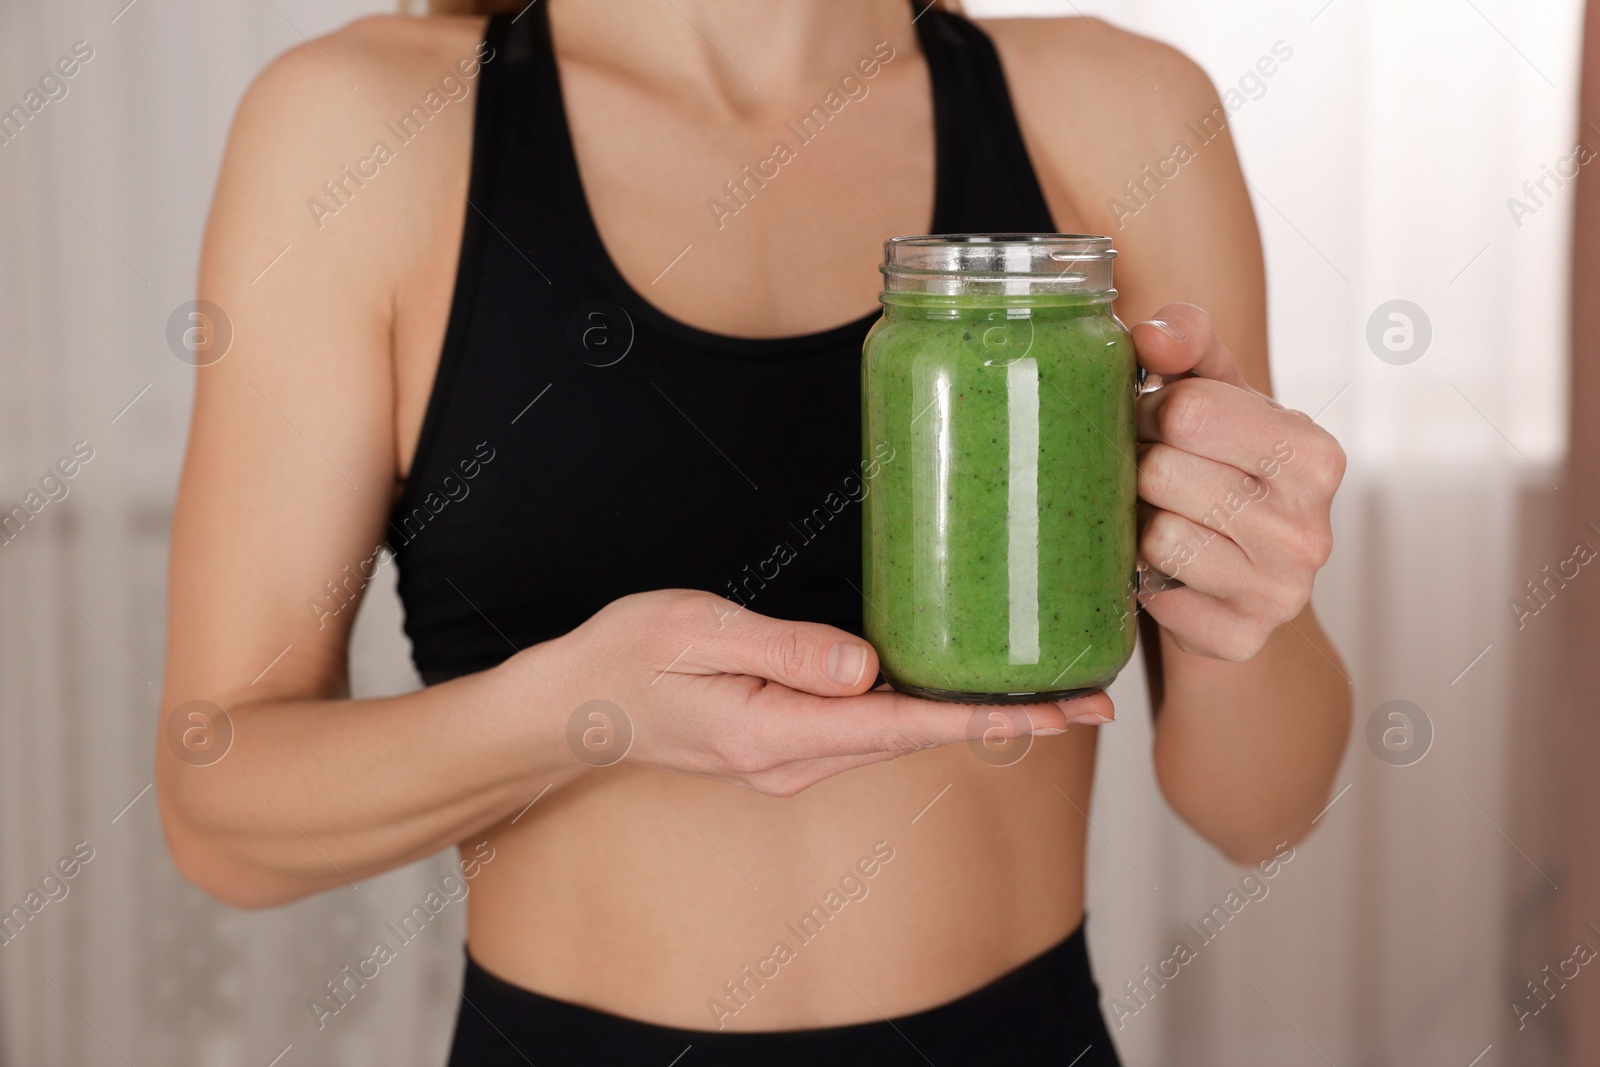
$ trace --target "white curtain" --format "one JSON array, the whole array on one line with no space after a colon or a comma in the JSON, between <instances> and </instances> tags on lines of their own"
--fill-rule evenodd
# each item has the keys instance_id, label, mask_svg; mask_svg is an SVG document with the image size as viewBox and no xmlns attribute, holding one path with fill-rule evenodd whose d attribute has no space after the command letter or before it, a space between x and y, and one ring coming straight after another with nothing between
<instances>
[{"instance_id":1,"label":"white curtain","mask_svg":"<svg viewBox=\"0 0 1600 1067\"><path fill-rule=\"evenodd\" d=\"M1541 727L1541 667L1554 652L1548 616L1515 621L1506 603L1585 535L1553 520L1562 464L1568 190L1523 191L1573 152L1577 0L1386 4L1373 0L1300 0L1267 8L1235 0L1084 0L1080 9L1181 46L1227 89L1283 40L1294 52L1259 89L1247 80L1232 121L1262 226L1270 273L1275 382L1284 402L1321 415L1353 457L1337 513L1339 544L1316 599L1347 659L1359 711L1336 802L1292 859L1210 944L1188 932L1241 878L1174 820L1154 789L1143 679L1133 670L1118 683L1119 724L1105 730L1091 841L1090 930L1098 977L1108 998L1169 956L1181 937L1199 950L1115 1035L1129 1065L1466 1064L1553 1064L1557 1035L1548 1011L1518 1030L1510 1004L1586 935L1553 918L1566 842L1542 766L1559 739ZM348 0L205 5L193 0L98 1L0 7L0 107L10 107L82 41L94 52L0 152L0 506L10 508L79 440L95 455L0 553L0 907L10 910L83 841L94 855L0 952L0 1065L95 1064L439 1064L444 1058L460 965L461 913L447 910L401 961L320 1030L306 1002L445 870L444 856L280 911L234 913L180 881L166 857L148 785L160 666L166 534L193 373L166 349L167 316L191 295L199 238L228 122L241 91L272 55L380 5ZM357 629L356 691L392 693L413 685L392 589L373 589ZM1397 698L1420 705L1433 725L1432 750L1413 766L1387 766L1366 743L1367 717ZM1373 310L1395 299L1424 308L1433 338L1424 357L1400 366L1379 360L1365 339ZM974 14L1076 14L1073 0L968 0Z\"/></svg>"}]
</instances>

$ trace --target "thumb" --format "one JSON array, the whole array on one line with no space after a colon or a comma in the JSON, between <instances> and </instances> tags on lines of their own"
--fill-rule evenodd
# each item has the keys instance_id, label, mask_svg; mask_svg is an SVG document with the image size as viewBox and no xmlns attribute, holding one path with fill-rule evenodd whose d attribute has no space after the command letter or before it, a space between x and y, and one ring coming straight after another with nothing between
<instances>
[{"instance_id":1,"label":"thumb","mask_svg":"<svg viewBox=\"0 0 1600 1067\"><path fill-rule=\"evenodd\" d=\"M864 693L876 682L879 666L876 652L866 640L836 627L820 623L774 619L745 609L722 617L721 625L697 651L699 660L707 667L726 673L760 677L803 692L821 696L849 696Z\"/></svg>"},{"instance_id":2,"label":"thumb","mask_svg":"<svg viewBox=\"0 0 1600 1067\"><path fill-rule=\"evenodd\" d=\"M1193 304L1172 303L1162 307L1152 319L1136 324L1130 329L1139 362L1146 370L1168 377L1188 374L1220 381L1246 389L1250 388L1229 349L1215 336L1209 314Z\"/></svg>"}]
</instances>

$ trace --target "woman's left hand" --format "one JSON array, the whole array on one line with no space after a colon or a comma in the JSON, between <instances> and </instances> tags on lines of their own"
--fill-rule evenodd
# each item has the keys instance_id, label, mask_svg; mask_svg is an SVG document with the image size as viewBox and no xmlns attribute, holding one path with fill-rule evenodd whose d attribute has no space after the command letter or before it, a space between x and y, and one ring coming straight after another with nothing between
<instances>
[{"instance_id":1,"label":"woman's left hand","mask_svg":"<svg viewBox=\"0 0 1600 1067\"><path fill-rule=\"evenodd\" d=\"M1331 553L1330 507L1345 470L1345 455L1335 439L1303 413L1287 409L1248 385L1229 350L1213 333L1209 314L1194 305L1175 302L1131 329L1140 364L1166 377L1191 372L1140 398L1137 407L1140 514L1139 553L1144 564L1139 601L1184 652L1241 662L1255 656L1276 628L1296 617L1309 601L1315 575Z\"/></svg>"}]
</instances>

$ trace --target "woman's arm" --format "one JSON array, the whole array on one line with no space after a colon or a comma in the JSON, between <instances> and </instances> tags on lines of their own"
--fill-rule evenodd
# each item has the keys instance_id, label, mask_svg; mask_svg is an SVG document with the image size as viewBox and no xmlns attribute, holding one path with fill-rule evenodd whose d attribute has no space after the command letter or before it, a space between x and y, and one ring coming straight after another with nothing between
<instances>
[{"instance_id":1,"label":"woman's arm","mask_svg":"<svg viewBox=\"0 0 1600 1067\"><path fill-rule=\"evenodd\" d=\"M1235 861L1251 863L1305 834L1325 803L1349 732L1350 692L1344 668L1308 604L1312 580L1331 548L1327 511L1344 469L1344 456L1332 438L1304 417L1270 402L1264 268L1255 218L1228 127L1245 94L1235 93L1226 109L1203 71L1175 50L1095 20L1003 21L989 24L1007 64L1029 145L1056 214L1116 239L1118 312L1128 323L1161 317L1184 336L1179 342L1150 324L1133 329L1142 364L1164 373L1192 370L1200 377L1172 383L1140 402L1141 555L1186 585L1144 596L1143 634L1157 714L1154 758L1158 780L1170 804L1187 822ZM1292 47L1264 40L1261 65L1250 68L1252 97L1293 76Z\"/></svg>"},{"instance_id":2,"label":"woman's arm","mask_svg":"<svg viewBox=\"0 0 1600 1067\"><path fill-rule=\"evenodd\" d=\"M224 900L247 907L271 904L361 879L476 834L527 803L546 783L567 781L582 768L560 740L565 698L539 676L546 649L535 648L501 668L410 695L380 700L346 701L346 644L357 604L330 613L329 581L354 600L381 543L397 474L393 335L413 272L431 256L451 265L463 206L443 183L447 177L464 189L471 103L453 103L374 177L358 186L342 172L388 136L384 123L436 84L475 43L460 32L430 49L396 20L361 23L283 56L264 73L243 101L227 150L202 252L198 295L222 308L233 329L232 347L221 361L198 369L191 433L174 518L163 724L179 705L198 698L226 708L235 734L227 754L209 766L180 759L164 739L157 747L158 795L172 856L185 875ZM337 204L322 186L342 182L343 203L333 215L311 211L309 201Z\"/></svg>"}]
</instances>

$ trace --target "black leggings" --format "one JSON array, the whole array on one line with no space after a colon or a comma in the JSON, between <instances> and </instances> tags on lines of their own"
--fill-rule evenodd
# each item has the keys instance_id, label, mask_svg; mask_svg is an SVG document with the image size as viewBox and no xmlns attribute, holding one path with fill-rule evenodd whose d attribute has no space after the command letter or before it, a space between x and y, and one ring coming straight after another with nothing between
<instances>
[{"instance_id":1,"label":"black leggings","mask_svg":"<svg viewBox=\"0 0 1600 1067\"><path fill-rule=\"evenodd\" d=\"M1098 992L1091 975L1082 925L1068 939L983 987L944 1005L890 1020L815 1029L763 1032L733 1032L681 1029L642 1022L564 1002L510 984L484 970L469 956L449 1067L567 1067L594 1064L636 1067L790 1067L848 1067L857 1063L883 1067L1048 1064L1058 1067L1118 1067L1119 1061L1098 1007Z\"/></svg>"}]
</instances>

